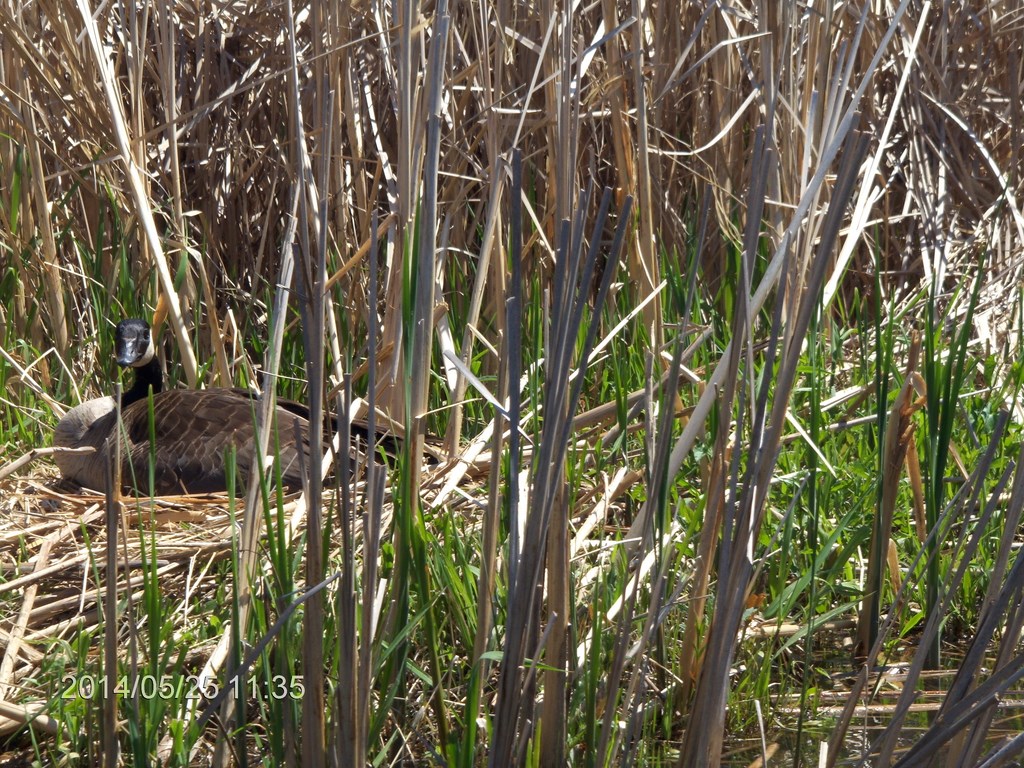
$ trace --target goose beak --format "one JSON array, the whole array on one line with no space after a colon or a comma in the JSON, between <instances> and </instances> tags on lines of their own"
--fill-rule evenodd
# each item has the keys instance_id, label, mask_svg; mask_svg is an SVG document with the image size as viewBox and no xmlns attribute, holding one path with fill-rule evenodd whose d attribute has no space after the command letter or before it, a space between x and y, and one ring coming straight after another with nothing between
<instances>
[{"instance_id":1,"label":"goose beak","mask_svg":"<svg viewBox=\"0 0 1024 768\"><path fill-rule=\"evenodd\" d=\"M138 339L131 339L118 339L115 351L115 356L117 364L122 367L131 367L142 355L138 348Z\"/></svg>"}]
</instances>

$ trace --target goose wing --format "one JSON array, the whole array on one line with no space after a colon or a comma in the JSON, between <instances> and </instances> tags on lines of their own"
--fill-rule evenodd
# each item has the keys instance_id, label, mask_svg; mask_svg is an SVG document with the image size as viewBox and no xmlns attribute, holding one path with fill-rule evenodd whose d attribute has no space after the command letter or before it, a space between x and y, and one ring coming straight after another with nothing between
<instances>
[{"instance_id":1,"label":"goose wing","mask_svg":"<svg viewBox=\"0 0 1024 768\"><path fill-rule=\"evenodd\" d=\"M257 400L226 389L172 390L154 396L151 420L148 399L134 403L124 411L124 421L129 445L130 469L134 474L134 484L140 491L148 490L150 465L154 473L154 490L157 494L218 492L226 490L228 477L224 458L233 450L237 471L235 487L241 490L253 465ZM299 447L306 448L308 425L306 420L286 410L276 408L269 453L277 455L280 464L283 484L289 488L301 487ZM124 477L125 483L131 485L133 478Z\"/></svg>"}]
</instances>

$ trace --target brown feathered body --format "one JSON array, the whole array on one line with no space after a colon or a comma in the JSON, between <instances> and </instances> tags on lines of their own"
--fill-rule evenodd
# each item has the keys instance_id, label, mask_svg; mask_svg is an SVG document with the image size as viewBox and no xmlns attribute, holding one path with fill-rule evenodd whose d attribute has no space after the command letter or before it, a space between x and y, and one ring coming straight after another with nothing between
<instances>
[{"instance_id":1,"label":"brown feathered body","mask_svg":"<svg viewBox=\"0 0 1024 768\"><path fill-rule=\"evenodd\" d=\"M151 421L149 399L137 400L122 409L122 485L144 495L150 492L150 466L153 471L153 492L158 495L217 492L228 490L227 455L235 454L235 488L238 493L245 489L254 460L256 411L260 404L256 398L228 389L172 390L153 395ZM113 433L116 417L112 398L99 398L70 411L58 425L53 445L69 447L93 447L95 453L58 456L57 462L65 477L94 490L104 489L106 440ZM302 487L300 448L307 449L308 420L281 407L275 408L268 455L277 457L283 486L291 490ZM274 481L276 470L268 476Z\"/></svg>"},{"instance_id":2,"label":"brown feathered body","mask_svg":"<svg viewBox=\"0 0 1024 768\"><path fill-rule=\"evenodd\" d=\"M143 495L150 492L150 469L153 473L152 492L158 495L221 492L228 490L228 455L234 454L236 492L243 492L255 460L255 426L260 397L239 389L173 390L163 392L163 370L156 359L149 326L143 320L129 319L118 324L115 335L117 363L136 370L135 384L122 396L122 485ZM54 446L71 448L92 447L92 453L58 453L55 458L64 477L94 490L104 490L109 436L113 435L117 417L113 398L107 397L87 401L68 412L55 429ZM296 490L302 486L302 455L308 455L308 412L298 403L275 406L267 455L277 457L277 468L267 476L274 483L279 469L283 487Z\"/></svg>"}]
</instances>

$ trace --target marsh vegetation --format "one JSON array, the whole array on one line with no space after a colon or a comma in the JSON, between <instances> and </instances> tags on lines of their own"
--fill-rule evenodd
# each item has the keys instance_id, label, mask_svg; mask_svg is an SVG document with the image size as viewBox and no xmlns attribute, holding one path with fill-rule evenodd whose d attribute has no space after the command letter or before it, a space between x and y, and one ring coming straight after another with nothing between
<instances>
[{"instance_id":1,"label":"marsh vegetation","mask_svg":"<svg viewBox=\"0 0 1024 768\"><path fill-rule=\"evenodd\" d=\"M284 494L271 476L211 497L98 494L63 487L47 455L0 470L0 727L10 750L45 765L306 765L703 765L736 764L1004 765L1024 752L1012 705L1024 674L1021 556L1024 184L1020 2L812 4L735 2L461 3L106 4L4 1L0 15L0 459L9 463L47 446L65 409L115 390L112 326L124 317L151 317L170 386L254 387L309 404L310 445L359 446L309 455L302 494ZM326 410L369 421L401 439L364 443L319 417Z\"/></svg>"}]
</instances>

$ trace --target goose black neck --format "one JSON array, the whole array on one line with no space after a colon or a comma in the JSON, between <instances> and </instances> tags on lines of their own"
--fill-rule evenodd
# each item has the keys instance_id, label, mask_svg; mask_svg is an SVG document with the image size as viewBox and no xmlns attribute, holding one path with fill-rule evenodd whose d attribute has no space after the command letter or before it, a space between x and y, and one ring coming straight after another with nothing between
<instances>
[{"instance_id":1,"label":"goose black neck","mask_svg":"<svg viewBox=\"0 0 1024 768\"><path fill-rule=\"evenodd\" d=\"M136 401L146 398L151 390L154 395L162 391L163 373L159 361L154 357L150 362L143 366L135 368L135 379L131 388L123 392L121 402L122 408L126 407Z\"/></svg>"}]
</instances>

